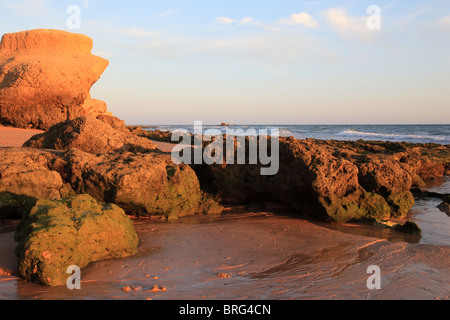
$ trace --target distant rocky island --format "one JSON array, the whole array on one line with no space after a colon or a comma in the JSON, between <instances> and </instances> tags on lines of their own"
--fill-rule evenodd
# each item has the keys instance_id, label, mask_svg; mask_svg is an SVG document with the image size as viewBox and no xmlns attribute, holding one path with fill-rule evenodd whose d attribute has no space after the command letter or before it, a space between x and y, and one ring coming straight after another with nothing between
<instances>
[{"instance_id":1,"label":"distant rocky island","mask_svg":"<svg viewBox=\"0 0 450 320\"><path fill-rule=\"evenodd\" d=\"M66 268L76 263L81 267L98 260L128 256L137 252L138 238L128 215L169 219L196 214L221 214L226 204L255 204L263 206L266 201L278 202L294 209L300 216L308 215L321 220L341 222L362 221L390 226L409 232L421 232L409 224L388 224L390 218L405 218L414 203L412 189L422 187L426 181L450 175L450 146L369 141L329 141L280 138L280 171L274 176L260 176L260 165L198 165L174 164L169 153L161 151L154 141L171 142L171 132L149 131L130 126L107 111L106 103L91 98L89 91L108 65L108 61L90 54L94 42L86 36L55 30L33 30L4 35L0 47L0 123L12 127L41 129L46 131L34 136L19 148L0 148L0 219L22 219L16 234L20 262L19 273L24 279L45 285L55 286L65 284Z\"/></svg>"}]
</instances>

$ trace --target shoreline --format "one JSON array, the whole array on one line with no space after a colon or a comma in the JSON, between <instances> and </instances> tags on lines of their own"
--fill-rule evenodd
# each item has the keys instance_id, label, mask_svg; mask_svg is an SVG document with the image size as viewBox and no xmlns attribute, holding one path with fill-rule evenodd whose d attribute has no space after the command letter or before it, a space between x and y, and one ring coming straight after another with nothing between
<instances>
[{"instance_id":1,"label":"shoreline","mask_svg":"<svg viewBox=\"0 0 450 320\"><path fill-rule=\"evenodd\" d=\"M231 134L237 130L241 130L244 132L255 130L277 129L280 136L286 138L291 137L302 140L306 139L323 140L348 141L356 141L361 140L365 141L394 142L400 143L423 144L432 143L430 144L450 145L450 125L443 125L439 124L433 125L264 125L242 125L232 126L206 125L202 126L203 131L210 130L219 130L225 135L229 129ZM198 128L191 125L171 125L149 126L130 126L130 128L140 128L150 132L170 132L179 129L186 130L192 134Z\"/></svg>"},{"instance_id":2,"label":"shoreline","mask_svg":"<svg viewBox=\"0 0 450 320\"><path fill-rule=\"evenodd\" d=\"M20 147L33 136L35 135L44 133L46 131L35 129L25 129L12 127L8 127L0 125L0 147ZM171 142L167 141L167 134L172 132L157 129L154 131L146 131L148 132L159 132L163 133L160 140L156 135L152 136L154 139L149 138L152 142L156 144L159 148L165 152L170 152L173 147L179 144L176 142ZM442 144L435 142L422 143L418 142L395 141L396 143L417 144L435 144L445 146L449 146L450 144ZM382 143L391 142L393 141L387 140L378 140L364 139L363 142L377 142ZM328 139L332 141L339 142L353 142L357 140ZM126 126L131 129L142 128L146 132L144 127L128 125ZM308 138L304 138L307 139L316 140L320 140L322 139ZM290 136L285 136L286 139ZM303 138L298 140L304 140Z\"/></svg>"},{"instance_id":3,"label":"shoreline","mask_svg":"<svg viewBox=\"0 0 450 320\"><path fill-rule=\"evenodd\" d=\"M95 262L83 269L82 291L70 292L64 287L44 287L24 281L14 274L18 263L12 231L0 234L0 298L8 299L195 299L347 299L450 299L443 283L450 280L450 245L425 244L391 230L393 235L380 236L382 230L375 227L348 223L316 223L292 214L275 214L270 210L262 212L241 208L239 214L229 212L220 217L208 216L189 216L170 222L153 219L133 219L140 241L138 254L128 258ZM368 291L364 284L368 274L364 268L371 264L380 265L387 278L386 289L378 292ZM33 135L42 131L10 128L0 131L0 140L9 136L15 137L4 147L19 147ZM170 152L176 144L151 140L164 152ZM155 292L151 289L156 285L167 288L166 292ZM138 289L127 293L121 289L127 286ZM219 277L220 272L231 276L223 278ZM421 277L417 282L410 280ZM11 225L7 222L3 229ZM433 287L427 287L432 281Z\"/></svg>"},{"instance_id":4,"label":"shoreline","mask_svg":"<svg viewBox=\"0 0 450 320\"><path fill-rule=\"evenodd\" d=\"M231 214L215 219L187 217L176 223L147 220L133 220L140 239L140 246L136 256L115 260L107 260L93 263L82 270L82 290L71 291L64 287L43 287L27 282L14 276L0 277L1 299L98 299L151 300L256 299L283 300L323 299L327 300L342 299L364 300L369 299L449 299L446 283L450 280L450 246L414 244L403 242L394 242L330 230L302 219L266 212L250 212L246 214ZM374 264L379 266L383 272L383 290L369 291L366 286L367 274L365 269ZM2 256L13 260L11 233L0 234L0 240L9 237L10 241L1 241ZM156 285L167 290L157 292L152 289ZM122 289L128 286L137 290L129 292ZM228 277L221 277L221 273Z\"/></svg>"}]
</instances>

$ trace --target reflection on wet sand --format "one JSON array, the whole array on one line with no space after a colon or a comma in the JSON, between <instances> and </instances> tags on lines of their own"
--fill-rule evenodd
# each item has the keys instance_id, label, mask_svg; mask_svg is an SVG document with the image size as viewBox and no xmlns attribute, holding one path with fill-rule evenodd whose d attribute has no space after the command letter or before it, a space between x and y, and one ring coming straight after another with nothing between
<instances>
[{"instance_id":1,"label":"reflection on wet sand","mask_svg":"<svg viewBox=\"0 0 450 320\"><path fill-rule=\"evenodd\" d=\"M82 270L82 289L71 291L64 287L46 288L14 278L0 282L1 298L8 299L236 299L449 299L448 284L450 280L450 246L387 241L383 239L339 232L293 216L264 212L266 213L227 214L222 217L205 217L185 218L175 223L166 223L149 220L136 220L135 225L141 240L139 254L130 258L95 263ZM366 285L369 265L378 265L382 271L382 290L369 290ZM10 233L2 234L1 249L13 254L14 244ZM154 286L165 287L167 291L155 291ZM123 291L127 286L136 290ZM361 226L351 226L355 231ZM227 277L219 276L226 273Z\"/></svg>"}]
</instances>

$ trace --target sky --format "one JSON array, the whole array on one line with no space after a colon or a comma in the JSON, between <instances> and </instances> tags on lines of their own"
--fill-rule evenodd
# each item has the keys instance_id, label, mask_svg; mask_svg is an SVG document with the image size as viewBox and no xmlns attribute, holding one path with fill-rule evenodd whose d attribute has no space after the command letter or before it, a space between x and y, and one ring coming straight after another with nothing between
<instances>
[{"instance_id":1,"label":"sky","mask_svg":"<svg viewBox=\"0 0 450 320\"><path fill-rule=\"evenodd\" d=\"M331 0L327 1L269 0L167 0L161 1L53 0L0 0L0 34L41 28L58 29L88 35L94 40L93 53L110 61L110 65L91 90L92 97L107 102L109 111L129 124L192 124L195 120L208 124L226 123L247 124L450 124L450 0L387 0Z\"/></svg>"}]
</instances>

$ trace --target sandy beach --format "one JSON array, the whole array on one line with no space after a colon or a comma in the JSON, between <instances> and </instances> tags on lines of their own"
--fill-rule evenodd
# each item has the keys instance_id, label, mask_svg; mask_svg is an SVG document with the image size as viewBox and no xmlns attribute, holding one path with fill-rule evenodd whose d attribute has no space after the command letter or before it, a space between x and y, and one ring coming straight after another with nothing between
<instances>
[{"instance_id":1,"label":"sandy beach","mask_svg":"<svg viewBox=\"0 0 450 320\"><path fill-rule=\"evenodd\" d=\"M0 147L20 147L28 140L33 136L38 134L45 132L41 130L29 129L23 129L10 127L0 126Z\"/></svg>"},{"instance_id":2,"label":"sandy beach","mask_svg":"<svg viewBox=\"0 0 450 320\"><path fill-rule=\"evenodd\" d=\"M1 299L123 299L144 300L148 299L189 300L212 299L216 300L241 299L295 300L308 299L428 299L449 299L448 284L450 280L450 250L449 246L411 244L349 234L331 230L308 221L287 215L267 212L227 214L219 218L195 217L182 219L176 223L166 223L148 220L134 220L140 240L139 252L135 257L93 263L82 271L82 290L71 291L64 287L49 288L26 282L14 275L0 276ZM11 231L1 234L1 268L15 270L17 263ZM369 290L365 284L368 278L367 269L371 265L378 265L382 272L382 290ZM155 286L164 291L154 290ZM131 290L124 290L128 286Z\"/></svg>"}]
</instances>

